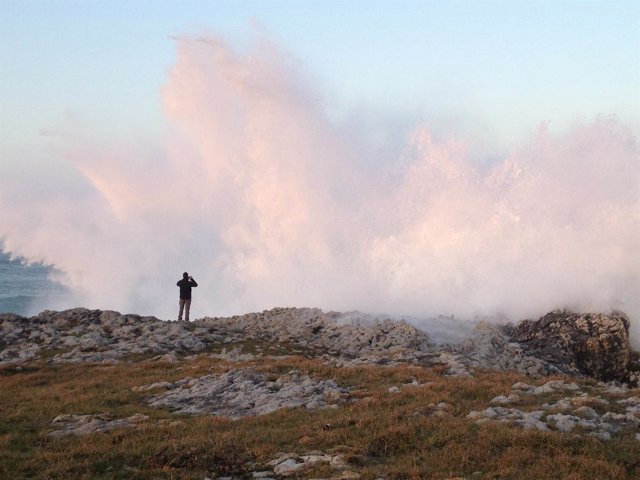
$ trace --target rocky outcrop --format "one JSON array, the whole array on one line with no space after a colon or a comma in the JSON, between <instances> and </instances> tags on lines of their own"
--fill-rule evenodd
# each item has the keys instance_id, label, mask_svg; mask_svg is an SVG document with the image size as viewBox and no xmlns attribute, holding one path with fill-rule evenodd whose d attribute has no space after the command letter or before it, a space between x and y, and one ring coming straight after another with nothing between
<instances>
[{"instance_id":1,"label":"rocky outcrop","mask_svg":"<svg viewBox=\"0 0 640 480\"><path fill-rule=\"evenodd\" d=\"M531 376L540 376L544 374L553 372L553 367L541 360L530 355L519 345L510 341L509 339L498 325L491 324L485 321L481 321L475 326L472 336L451 347L451 352L457 354L458 359L467 369L480 368L488 370L515 371Z\"/></svg>"},{"instance_id":2,"label":"rocky outcrop","mask_svg":"<svg viewBox=\"0 0 640 480\"><path fill-rule=\"evenodd\" d=\"M629 349L629 322L624 314L578 314L567 312L553 312L536 321L524 321L516 326L502 327L486 322L478 322L470 337L456 344L434 345L427 333L404 321L366 315L355 312L346 314L307 308L282 308L226 318L205 318L192 322L166 322L150 316L126 315L115 312L79 308L61 312L45 311L34 317L26 318L8 314L0 315L0 365L19 365L46 354L50 362L116 362L142 355L165 361L177 361L179 357L208 351L215 358L233 361L246 361L265 352L242 352L237 345L243 342L266 344L269 351L279 350L280 355L293 353L324 357L336 366L351 366L361 364L390 364L402 362L425 365L444 364L452 376L471 375L473 369L510 370L533 376L555 373L586 375L605 381L616 380L637 384L640 358Z\"/></svg>"},{"instance_id":3,"label":"rocky outcrop","mask_svg":"<svg viewBox=\"0 0 640 480\"><path fill-rule=\"evenodd\" d=\"M562 380L552 380L540 386L534 386L519 382L512 386L508 396L501 395L490 401L492 405L483 410L470 412L466 417L478 423L493 422L507 423L527 430L556 431L566 433L582 432L603 441L611 440L612 436L626 431L634 434L640 427L640 397L630 396L628 388L602 383L588 391L574 383L567 383ZM543 396L554 399L535 406L536 410L530 410L530 397ZM527 405L520 409L513 406L520 403Z\"/></svg>"},{"instance_id":4,"label":"rocky outcrop","mask_svg":"<svg viewBox=\"0 0 640 480\"><path fill-rule=\"evenodd\" d=\"M347 320L340 313L325 313L318 309L298 308L278 308L267 311L228 318L205 318L191 323L162 321L154 317L121 314L113 311L90 310L79 308L61 312L45 311L31 318L25 318L14 315L0 315L0 330L2 341L0 356L0 364L19 364L34 358L44 351L60 351L52 357L52 362L92 362L115 361L137 354L197 353L216 344L220 345L252 339L290 345L320 354L324 353L348 359L365 358L368 363L384 362L383 359L408 360L415 359L416 355L429 349L431 343L426 333L403 321L361 316Z\"/></svg>"},{"instance_id":5,"label":"rocky outcrop","mask_svg":"<svg viewBox=\"0 0 640 480\"><path fill-rule=\"evenodd\" d=\"M45 311L34 317L26 318L13 315L0 315L0 330L2 334L3 344L0 353L0 364L17 364L31 359L46 351L60 352L53 356L52 362L91 362L116 361L130 355L153 353L162 354L196 352L203 350L207 345L200 335L194 333L190 324L174 322L163 322L154 317L127 314L123 315L117 312L78 308L61 312ZM224 337L214 334L206 336L206 342L223 341Z\"/></svg>"},{"instance_id":6,"label":"rocky outcrop","mask_svg":"<svg viewBox=\"0 0 640 480\"><path fill-rule=\"evenodd\" d=\"M392 355L403 351L420 352L428 351L432 344L427 334L407 322L363 315L345 314L334 312L326 313L319 309L299 308L275 308L268 311L227 318L204 318L196 323L201 326L224 331L236 332L247 337L283 343L288 343L350 358L356 358L368 355Z\"/></svg>"},{"instance_id":7,"label":"rocky outcrop","mask_svg":"<svg viewBox=\"0 0 640 480\"><path fill-rule=\"evenodd\" d=\"M563 373L587 375L602 380L635 381L634 373L629 370L631 351L629 340L629 321L624 313L616 312L609 314L580 314L564 311L556 311L548 314L536 321L526 320L506 330L512 341L518 342L528 354L555 366Z\"/></svg>"},{"instance_id":8,"label":"rocky outcrop","mask_svg":"<svg viewBox=\"0 0 640 480\"><path fill-rule=\"evenodd\" d=\"M223 416L234 419L265 414L284 408L305 408L309 410L319 408L330 408L346 400L348 390L339 387L333 380L315 380L296 370L269 380L269 376L250 368L232 370L221 375L208 375L197 378L188 378L172 383L167 382L138 387L137 391L151 390L155 388L166 388L166 391L148 398L145 402L154 407L170 408L174 413L189 414L193 415L204 414Z\"/></svg>"}]
</instances>

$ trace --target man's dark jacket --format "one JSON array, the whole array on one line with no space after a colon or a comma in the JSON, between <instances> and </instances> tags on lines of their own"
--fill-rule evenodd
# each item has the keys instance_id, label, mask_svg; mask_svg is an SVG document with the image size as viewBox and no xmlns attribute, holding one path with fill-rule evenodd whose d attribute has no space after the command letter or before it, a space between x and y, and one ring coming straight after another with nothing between
<instances>
[{"instance_id":1,"label":"man's dark jacket","mask_svg":"<svg viewBox=\"0 0 640 480\"><path fill-rule=\"evenodd\" d=\"M191 279L182 279L177 282L177 286L180 287L180 299L185 299L183 300L191 299L191 291L192 287L197 287L198 285L195 280Z\"/></svg>"}]
</instances>

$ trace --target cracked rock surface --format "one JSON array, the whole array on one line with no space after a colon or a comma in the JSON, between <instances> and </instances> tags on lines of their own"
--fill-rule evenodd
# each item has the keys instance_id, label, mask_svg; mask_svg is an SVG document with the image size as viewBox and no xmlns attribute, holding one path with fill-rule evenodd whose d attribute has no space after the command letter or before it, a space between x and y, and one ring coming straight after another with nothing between
<instances>
[{"instance_id":1,"label":"cracked rock surface","mask_svg":"<svg viewBox=\"0 0 640 480\"><path fill-rule=\"evenodd\" d=\"M599 380L638 383L640 364L638 353L632 351L629 342L629 321L623 313L599 314L578 314L562 311L553 312L536 321L525 320L516 325L501 326L484 321L478 322L468 338L456 344L434 344L426 332L405 321L354 313L345 314L306 308L277 308L263 312L225 318L204 318L191 323L163 321L153 317L79 308L61 312L45 311L31 318L0 313L0 365L21 365L47 353L50 362L115 362L125 360L133 355L153 355L165 360L218 347L223 349L223 356L232 356L234 351L227 352L225 345L235 342L260 341L275 345L289 345L312 356L324 355L338 366L409 363L425 365L445 364L452 376L468 376L476 368L518 372L531 376L559 373L590 376ZM451 319L453 329L457 320Z\"/></svg>"},{"instance_id":2,"label":"cracked rock surface","mask_svg":"<svg viewBox=\"0 0 640 480\"><path fill-rule=\"evenodd\" d=\"M520 323L509 331L511 338L522 346L526 352L556 366L561 372L571 374L583 374L606 381L629 381L632 373L628 371L632 353L629 342L629 320L623 312L614 312L610 314L579 314L563 311L549 313L536 321L527 320Z\"/></svg>"},{"instance_id":3,"label":"cracked rock surface","mask_svg":"<svg viewBox=\"0 0 640 480\"><path fill-rule=\"evenodd\" d=\"M221 375L209 375L197 378L187 378L168 385L160 385L169 390L148 398L147 403L152 406L170 408L174 413L219 415L235 419L247 416L254 416L270 413L283 408L295 408L302 407L307 409L330 408L345 400L348 393L346 389L340 388L333 380L315 380L295 370L273 379L249 367L230 371ZM147 387L138 387L141 391L159 386L155 384Z\"/></svg>"}]
</instances>

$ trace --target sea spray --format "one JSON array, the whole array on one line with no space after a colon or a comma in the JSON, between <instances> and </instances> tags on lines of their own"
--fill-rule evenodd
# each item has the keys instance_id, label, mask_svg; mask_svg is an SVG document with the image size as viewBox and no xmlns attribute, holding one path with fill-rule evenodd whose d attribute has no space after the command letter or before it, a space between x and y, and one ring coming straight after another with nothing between
<instances>
[{"instance_id":1,"label":"sea spray","mask_svg":"<svg viewBox=\"0 0 640 480\"><path fill-rule=\"evenodd\" d=\"M317 96L287 55L263 38L248 53L238 53L217 37L177 38L177 61L162 92L167 124L165 136L149 147L132 141L106 147L84 127L68 125L55 150L77 171L82 187L37 192L26 174L19 184L2 184L0 191L0 233L9 252L57 265L75 296L71 305L77 304L174 318L177 313L177 280L185 269L199 279L192 309L194 316L241 313L279 306L313 306L344 311L357 310L427 318L443 314L463 318L497 314L516 319L539 316L554 308L624 310L631 316L633 336L638 344L640 311L640 221L638 145L632 133L612 116L579 123L557 136L543 129L490 165L479 165L471 146L459 140L434 138L426 127L417 126L400 155L368 163L366 137L357 137L329 121Z\"/></svg>"}]
</instances>

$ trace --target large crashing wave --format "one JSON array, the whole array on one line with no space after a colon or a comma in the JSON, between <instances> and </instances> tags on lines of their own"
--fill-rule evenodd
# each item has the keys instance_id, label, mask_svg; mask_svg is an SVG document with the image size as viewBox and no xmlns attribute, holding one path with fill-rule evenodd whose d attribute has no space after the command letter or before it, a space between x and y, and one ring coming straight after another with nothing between
<instances>
[{"instance_id":1,"label":"large crashing wave","mask_svg":"<svg viewBox=\"0 0 640 480\"><path fill-rule=\"evenodd\" d=\"M75 294L75 303L173 318L176 313L177 281L186 269L199 281L193 307L195 315L240 313L278 306L318 306L325 309L370 311L424 317L447 313L462 317L500 314L515 319L536 316L555 308L625 310L640 327L640 210L638 145L632 133L613 117L576 125L560 136L543 129L491 166L473 163L474 153L461 142L435 140L425 128L416 128L399 157L368 162L366 141L333 124L289 57L264 40L248 53L238 54L218 38L177 39L178 57L162 93L167 120L167 134L151 148L123 143L106 147L81 128L68 128L62 141L65 158L79 174L84 187L32 195L29 177L18 184L3 184L0 193L0 234L8 251L56 265Z\"/></svg>"}]
</instances>

